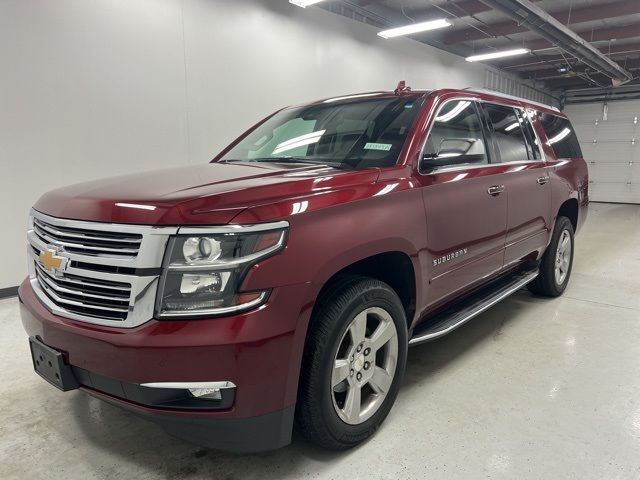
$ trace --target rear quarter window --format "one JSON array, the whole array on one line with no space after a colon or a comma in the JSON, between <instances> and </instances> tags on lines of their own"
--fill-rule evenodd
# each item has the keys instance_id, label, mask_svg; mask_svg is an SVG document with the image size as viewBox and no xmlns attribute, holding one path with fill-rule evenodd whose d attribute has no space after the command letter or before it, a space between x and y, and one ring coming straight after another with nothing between
<instances>
[{"instance_id":1,"label":"rear quarter window","mask_svg":"<svg viewBox=\"0 0 640 480\"><path fill-rule=\"evenodd\" d=\"M555 115L539 112L538 117L545 132L549 145L553 148L556 158L582 158L580 146L574 130L569 120Z\"/></svg>"}]
</instances>

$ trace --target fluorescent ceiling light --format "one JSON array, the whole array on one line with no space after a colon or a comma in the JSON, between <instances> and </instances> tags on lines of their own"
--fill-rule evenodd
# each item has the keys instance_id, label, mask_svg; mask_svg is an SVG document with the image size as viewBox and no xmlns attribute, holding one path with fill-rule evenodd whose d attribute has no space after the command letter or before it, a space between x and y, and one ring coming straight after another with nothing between
<instances>
[{"instance_id":1,"label":"fluorescent ceiling light","mask_svg":"<svg viewBox=\"0 0 640 480\"><path fill-rule=\"evenodd\" d=\"M320 2L324 0L290 0L290 3L298 6L304 8L311 5L312 5Z\"/></svg>"},{"instance_id":2,"label":"fluorescent ceiling light","mask_svg":"<svg viewBox=\"0 0 640 480\"><path fill-rule=\"evenodd\" d=\"M418 23L396 28L385 30L378 32L378 35L384 38L389 38L437 29L451 26L451 23L444 19L436 20Z\"/></svg>"},{"instance_id":3,"label":"fluorescent ceiling light","mask_svg":"<svg viewBox=\"0 0 640 480\"><path fill-rule=\"evenodd\" d=\"M470 56L466 58L466 61L470 62L486 60L499 58L530 53L530 49L521 48L519 49L510 50L504 51L500 51L489 53Z\"/></svg>"}]
</instances>

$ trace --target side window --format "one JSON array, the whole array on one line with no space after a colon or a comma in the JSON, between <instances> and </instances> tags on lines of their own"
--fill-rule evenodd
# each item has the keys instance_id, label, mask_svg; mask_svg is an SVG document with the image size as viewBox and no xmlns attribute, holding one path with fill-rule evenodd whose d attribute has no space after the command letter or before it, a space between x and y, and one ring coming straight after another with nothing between
<instances>
[{"instance_id":1,"label":"side window","mask_svg":"<svg viewBox=\"0 0 640 480\"><path fill-rule=\"evenodd\" d=\"M530 160L538 160L542 159L540 146L532 124L529 115L533 115L533 111L532 113L516 110L520 121L523 127L526 142Z\"/></svg>"},{"instance_id":2,"label":"side window","mask_svg":"<svg viewBox=\"0 0 640 480\"><path fill-rule=\"evenodd\" d=\"M581 158L582 154L578 140L571 124L568 119L560 117L555 115L539 112L538 117L546 134L548 142L554 151L556 158Z\"/></svg>"},{"instance_id":3,"label":"side window","mask_svg":"<svg viewBox=\"0 0 640 480\"><path fill-rule=\"evenodd\" d=\"M427 140L421 164L422 171L444 166L488 164L488 159L482 127L475 102L463 100L449 101L441 107L436 116Z\"/></svg>"},{"instance_id":4,"label":"side window","mask_svg":"<svg viewBox=\"0 0 640 480\"><path fill-rule=\"evenodd\" d=\"M490 104L485 104L484 108L492 126L493 136L496 141L500 154L502 163L529 160L527 148L520 120L514 108L505 106Z\"/></svg>"}]
</instances>

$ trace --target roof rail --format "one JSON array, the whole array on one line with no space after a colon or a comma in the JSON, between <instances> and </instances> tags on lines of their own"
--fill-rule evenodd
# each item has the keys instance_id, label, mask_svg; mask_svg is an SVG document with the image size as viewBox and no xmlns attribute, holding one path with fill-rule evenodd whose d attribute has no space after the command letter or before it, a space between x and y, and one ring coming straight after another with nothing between
<instances>
[{"instance_id":1,"label":"roof rail","mask_svg":"<svg viewBox=\"0 0 640 480\"><path fill-rule=\"evenodd\" d=\"M465 90L480 93L486 93L510 99L519 101L523 101L530 104L539 106L550 109L559 112L561 111L557 107L539 102L519 97L507 94L501 93L501 92L485 88L467 87L463 89Z\"/></svg>"}]
</instances>

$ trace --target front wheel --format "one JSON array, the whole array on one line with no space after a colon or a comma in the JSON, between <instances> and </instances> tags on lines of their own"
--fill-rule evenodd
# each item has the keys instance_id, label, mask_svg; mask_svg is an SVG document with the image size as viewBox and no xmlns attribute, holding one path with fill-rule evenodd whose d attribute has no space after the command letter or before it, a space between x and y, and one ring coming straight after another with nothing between
<instances>
[{"instance_id":1,"label":"front wheel","mask_svg":"<svg viewBox=\"0 0 640 480\"><path fill-rule=\"evenodd\" d=\"M396 293L386 284L378 280L364 277L350 277L341 281L321 299L313 316L304 356L297 409L297 423L302 433L310 440L326 448L339 450L353 447L372 435L387 416L396 398L406 362L407 350L407 325L403 306Z\"/></svg>"},{"instance_id":2,"label":"front wheel","mask_svg":"<svg viewBox=\"0 0 640 480\"><path fill-rule=\"evenodd\" d=\"M543 256L538 277L527 286L532 293L552 297L556 297L562 294L566 288L569 280L572 268L574 247L574 231L572 223L568 218L561 216L557 218L552 239Z\"/></svg>"}]
</instances>

